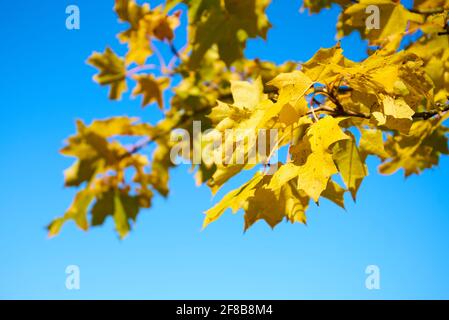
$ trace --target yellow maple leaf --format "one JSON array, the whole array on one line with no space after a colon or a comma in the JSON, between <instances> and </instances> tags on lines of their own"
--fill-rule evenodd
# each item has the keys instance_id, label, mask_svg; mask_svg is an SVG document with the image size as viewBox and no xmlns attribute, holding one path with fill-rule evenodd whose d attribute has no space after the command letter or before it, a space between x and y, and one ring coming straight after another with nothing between
<instances>
[{"instance_id":1,"label":"yellow maple leaf","mask_svg":"<svg viewBox=\"0 0 449 320\"><path fill-rule=\"evenodd\" d=\"M328 181L332 175L337 173L338 171L335 165L331 153L320 150L309 154L304 164L298 167L298 187L302 190L316 202L318 202L319 198L324 190L327 188Z\"/></svg>"},{"instance_id":2,"label":"yellow maple leaf","mask_svg":"<svg viewBox=\"0 0 449 320\"><path fill-rule=\"evenodd\" d=\"M179 25L179 19L180 11L175 12L174 14L169 16L160 6L150 10L148 3L140 6L133 0L116 0L115 10L122 22L126 22L130 25L129 29L119 34L118 37L121 42L128 44L128 52L125 59L127 64L136 63L140 65L144 64L148 57L152 55L153 51L151 47L151 39L155 38L162 41L167 40L172 41L174 37L174 31Z\"/></svg>"},{"instance_id":3,"label":"yellow maple leaf","mask_svg":"<svg viewBox=\"0 0 449 320\"><path fill-rule=\"evenodd\" d=\"M138 75L134 77L137 82L137 84L132 94L135 96L139 95L143 95L142 103L142 107L144 107L152 102L157 102L159 108L163 109L163 91L169 84L169 79L164 77L156 79L153 75Z\"/></svg>"},{"instance_id":4,"label":"yellow maple leaf","mask_svg":"<svg viewBox=\"0 0 449 320\"><path fill-rule=\"evenodd\" d=\"M322 193L321 196L333 202L337 205L344 209L345 209L344 199L344 195L346 191L344 188L343 188L337 183L331 179L330 179L326 188Z\"/></svg>"},{"instance_id":5,"label":"yellow maple leaf","mask_svg":"<svg viewBox=\"0 0 449 320\"><path fill-rule=\"evenodd\" d=\"M317 202L322 192L326 189L329 180L332 175L338 172L333 160L330 147L337 142L349 138L340 128L337 120L331 117L324 117L317 122L311 125L306 134L298 145L291 148L293 162L280 167L274 174L269 187L274 190L278 189L284 184L297 177L298 185L298 189L302 190L316 202Z\"/></svg>"},{"instance_id":6,"label":"yellow maple leaf","mask_svg":"<svg viewBox=\"0 0 449 320\"><path fill-rule=\"evenodd\" d=\"M361 129L360 148L359 147L360 155L363 161L365 161L368 155L375 155L381 158L381 159L385 159L389 157L389 154L385 150L384 144L383 135L381 130L371 129Z\"/></svg>"},{"instance_id":7,"label":"yellow maple leaf","mask_svg":"<svg viewBox=\"0 0 449 320\"><path fill-rule=\"evenodd\" d=\"M371 112L378 126L386 126L391 129L397 130L404 133L408 133L413 121L412 117L415 113L403 99L395 99L389 96L385 96L382 100L383 104L383 112L377 111Z\"/></svg>"},{"instance_id":8,"label":"yellow maple leaf","mask_svg":"<svg viewBox=\"0 0 449 320\"><path fill-rule=\"evenodd\" d=\"M305 96L308 91L312 86L313 82L307 75L300 71L294 71L290 73L281 73L267 84L278 88L279 94L277 101L266 113L264 117L264 121L270 119L278 115L280 122L288 126L296 122L309 111L307 102Z\"/></svg>"},{"instance_id":9,"label":"yellow maple leaf","mask_svg":"<svg viewBox=\"0 0 449 320\"><path fill-rule=\"evenodd\" d=\"M126 77L126 70L124 61L115 54L110 48L106 48L105 52L101 53L95 52L88 58L87 63L99 69L99 73L94 76L94 80L103 86L110 85L109 98L115 100L119 100L124 92L127 90Z\"/></svg>"},{"instance_id":10,"label":"yellow maple leaf","mask_svg":"<svg viewBox=\"0 0 449 320\"><path fill-rule=\"evenodd\" d=\"M337 166L339 173L340 173L344 183L351 193L352 197L355 201L357 192L363 179L368 175L366 166L363 161L356 144L355 137L350 132L346 132L352 139L347 139L337 142L333 148L333 158Z\"/></svg>"},{"instance_id":11,"label":"yellow maple leaf","mask_svg":"<svg viewBox=\"0 0 449 320\"><path fill-rule=\"evenodd\" d=\"M189 6L189 25L190 43L192 47L192 52L189 58L189 64L191 68L197 68L207 51L215 45L217 46L220 57L228 66L237 60L243 57L243 49L245 48L247 39L258 37L266 38L267 32L271 25L264 11L272 0L199 0L195 1L191 0L185 0Z\"/></svg>"},{"instance_id":12,"label":"yellow maple leaf","mask_svg":"<svg viewBox=\"0 0 449 320\"><path fill-rule=\"evenodd\" d=\"M405 32L410 21L423 22L422 16L411 12L404 7L399 1L383 0L361 0L356 3L346 8L340 17L338 28L338 37L348 36L353 30L358 30L363 37L369 40L373 44L378 44L389 37L397 34L401 34ZM380 14L372 19L379 19L379 25L374 25L371 28L367 27L367 21L371 15L367 11L368 6L375 6Z\"/></svg>"},{"instance_id":13,"label":"yellow maple leaf","mask_svg":"<svg viewBox=\"0 0 449 320\"><path fill-rule=\"evenodd\" d=\"M438 165L440 154L449 154L447 134L447 128L440 124L444 119L433 119L426 121L420 121L414 122L408 135L397 134L389 137L385 145L385 149L389 153L390 157L379 166L379 171L384 174L392 174L403 168L406 177L412 174L418 174L423 170Z\"/></svg>"}]
</instances>

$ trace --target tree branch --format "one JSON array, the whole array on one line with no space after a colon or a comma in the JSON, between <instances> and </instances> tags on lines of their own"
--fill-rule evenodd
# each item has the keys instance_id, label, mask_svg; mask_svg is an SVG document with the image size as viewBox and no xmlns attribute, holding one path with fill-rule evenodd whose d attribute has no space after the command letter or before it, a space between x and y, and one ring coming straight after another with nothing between
<instances>
[{"instance_id":1,"label":"tree branch","mask_svg":"<svg viewBox=\"0 0 449 320\"><path fill-rule=\"evenodd\" d=\"M322 94L329 98L329 100L338 108L332 108L320 102L313 96L312 97L312 102L320 106L312 109L306 114L316 117L316 113L325 113L334 117L352 117L370 120L372 115L343 109L344 108L340 101L332 94L322 89L317 89L313 94L313 95ZM158 140L171 133L174 128L183 124L189 120L193 115L183 115L172 129L164 131L157 135L144 139L132 146L128 152L122 155L121 160L136 153L147 147ZM446 106L438 110L434 110L415 113L412 117L415 120L427 120L441 114L449 111L449 102ZM207 107L201 109L195 111L200 112L206 111ZM345 91L350 91L350 88L345 88Z\"/></svg>"},{"instance_id":2,"label":"tree branch","mask_svg":"<svg viewBox=\"0 0 449 320\"><path fill-rule=\"evenodd\" d=\"M157 66L153 64L149 64L147 65L140 65L127 71L126 74L127 77L134 75L136 73L143 71L149 70L153 70L157 69Z\"/></svg>"},{"instance_id":3,"label":"tree branch","mask_svg":"<svg viewBox=\"0 0 449 320\"><path fill-rule=\"evenodd\" d=\"M313 97L318 94L322 94L326 96L336 107L336 109L333 109L326 106L322 106L314 109L314 112L327 112L331 115L335 117L355 117L359 118L370 119L372 115L345 110L343 106L336 96L324 89L319 88L314 91L312 101L319 105L324 105L317 100ZM421 112L416 113L411 117L415 120L421 119L423 120L427 120L435 116L445 112L449 111L449 102L445 107L440 109ZM350 90L350 88L345 88L345 90ZM311 110L308 114L312 114Z\"/></svg>"},{"instance_id":4,"label":"tree branch","mask_svg":"<svg viewBox=\"0 0 449 320\"><path fill-rule=\"evenodd\" d=\"M435 116L445 112L449 111L449 104L443 108L439 110L435 110L422 112L415 113L413 116L413 119L420 119L427 120Z\"/></svg>"},{"instance_id":5,"label":"tree branch","mask_svg":"<svg viewBox=\"0 0 449 320\"><path fill-rule=\"evenodd\" d=\"M169 42L170 49L174 56L175 56L179 59L180 59L180 55L178 51L172 41Z\"/></svg>"}]
</instances>

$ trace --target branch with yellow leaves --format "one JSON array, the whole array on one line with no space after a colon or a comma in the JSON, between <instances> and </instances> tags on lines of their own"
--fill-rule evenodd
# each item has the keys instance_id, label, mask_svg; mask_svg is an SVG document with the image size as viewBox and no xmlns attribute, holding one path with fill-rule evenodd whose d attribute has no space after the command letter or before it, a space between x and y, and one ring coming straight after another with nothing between
<instances>
[{"instance_id":1,"label":"branch with yellow leaves","mask_svg":"<svg viewBox=\"0 0 449 320\"><path fill-rule=\"evenodd\" d=\"M316 112L324 112L335 117L355 117L359 118L370 119L372 115L346 110L333 92L329 91L324 88L317 88L312 95L312 102L320 106L311 110L308 114L312 115ZM437 103L436 106L438 109L428 111L418 112L411 117L415 120L421 119L422 120L427 120L433 117L449 111L449 102L445 105ZM326 96L332 104L334 104L337 108L332 108L323 104L316 100L315 96L320 94ZM350 91L350 88L344 88L345 91ZM336 89L340 91L340 88Z\"/></svg>"}]
</instances>

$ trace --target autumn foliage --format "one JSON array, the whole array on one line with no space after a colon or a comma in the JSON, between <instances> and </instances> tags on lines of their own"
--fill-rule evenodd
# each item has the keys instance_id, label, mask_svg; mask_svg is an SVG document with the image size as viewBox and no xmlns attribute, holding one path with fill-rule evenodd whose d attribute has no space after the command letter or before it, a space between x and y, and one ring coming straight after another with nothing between
<instances>
[{"instance_id":1,"label":"autumn foliage","mask_svg":"<svg viewBox=\"0 0 449 320\"><path fill-rule=\"evenodd\" d=\"M244 55L245 43L252 38L265 38L271 25L265 12L271 0L167 0L165 5L153 8L148 4L139 5L133 0L116 0L114 9L124 28L117 39L129 49L123 58L109 48L92 54L86 62L99 70L93 80L109 88L109 99L118 100L127 92L141 97L142 107L156 103L160 109L150 108L147 112L163 112L163 119L156 124L144 123L135 118L115 117L86 124L78 120L76 134L68 138L61 154L75 158L74 164L65 171L65 185L79 190L67 212L48 226L50 235L56 235L65 221L72 220L83 230L100 225L111 215L120 238L126 236L142 208L149 208L155 193L168 196L170 169L175 166L172 149L180 143L172 134L181 128L189 134L182 157L194 167L196 184L207 184L214 194L233 177L246 170L255 172L251 179L226 195L213 207L205 211L205 226L216 220L230 208L234 213L243 210L246 230L259 220L265 220L272 228L283 220L305 223L308 206L324 197L344 208L344 193L349 192L355 201L360 184L368 174L366 158L374 155L380 159L379 173L392 174L401 169L408 176L436 166L442 154L449 154L447 136L449 129L443 123L449 116L449 55L448 0L415 0L412 8L406 8L399 0L351 0L303 1L304 14L312 14L334 5L342 9L335 31L340 39L356 31L369 42L366 59L359 61L348 60L338 42L334 47L321 49L308 61L300 65L290 62L280 65L265 61L247 59ZM251 147L265 143L258 135L252 140L239 138L231 143L213 138L231 129L255 133L261 130L275 130L264 137L275 141L249 161ZM243 162L194 162L199 144L205 153L226 149L232 159L237 158L236 142L244 144ZM173 42L182 15L188 16L187 37L184 48L176 48ZM287 150L288 157L273 163L272 155L280 149ZM165 62L159 52L162 45L171 50L173 58ZM376 9L379 14L378 28L367 28L367 19L375 19ZM167 89L173 93L168 106L164 104L163 93ZM195 135L193 128L195 122L201 122L201 135ZM149 56L157 56L159 65L146 64ZM124 144L124 137L134 139L133 145Z\"/></svg>"}]
</instances>

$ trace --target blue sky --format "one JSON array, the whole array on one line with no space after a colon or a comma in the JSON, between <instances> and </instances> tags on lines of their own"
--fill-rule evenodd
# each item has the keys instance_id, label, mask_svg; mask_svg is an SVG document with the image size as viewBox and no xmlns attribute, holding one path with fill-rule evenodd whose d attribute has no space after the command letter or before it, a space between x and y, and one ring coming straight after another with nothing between
<instances>
[{"instance_id":1,"label":"blue sky","mask_svg":"<svg viewBox=\"0 0 449 320\"><path fill-rule=\"evenodd\" d=\"M377 299L382 298L449 298L449 198L447 194L449 159L442 158L439 168L405 180L402 173L385 177L376 172L377 160L370 159L370 176L363 182L356 205L348 197L346 212L323 200L319 208L313 205L308 214L308 226L283 223L273 231L263 223L258 223L244 235L242 214L225 214L220 220L201 232L203 214L215 201L206 187L196 188L186 165L173 170L171 184L172 193L168 199L157 198L152 209L143 211L132 234L124 241L118 240L110 220L104 227L82 232L72 224L65 226L60 236L48 240L44 227L54 218L62 214L70 203L75 191L63 188L63 171L72 161L57 154L65 138L74 132L74 119L90 120L116 115L135 115L152 122L161 117L156 107L140 109L140 101L125 98L121 103L107 100L107 90L93 83L91 78L95 71L84 63L93 50L102 51L108 44L122 54L124 48L118 45L115 34L125 27L118 24L112 9L113 1L61 1L41 0L38 5L19 1L7 1L0 12L2 48L0 55L3 75L0 79L1 105L0 147L3 155L0 159L0 298L52 298L65 299L94 298L227 299L256 298L272 299L345 298ZM298 13L299 1L275 0L267 12L273 25L268 41L256 40L248 44L247 55L280 62L287 60L307 60L321 47L333 47L337 10L329 10L317 16ZM65 8L70 4L79 5L81 12L81 30L70 31L65 28ZM365 267L373 264L379 266L381 274L381 290L365 289ZM73 292L65 288L67 265L79 265L81 272L81 289ZM352 59L362 58L364 47L354 34L342 42L346 53ZM237 178L226 189L236 187L243 179ZM181 45L183 31L178 38Z\"/></svg>"}]
</instances>

